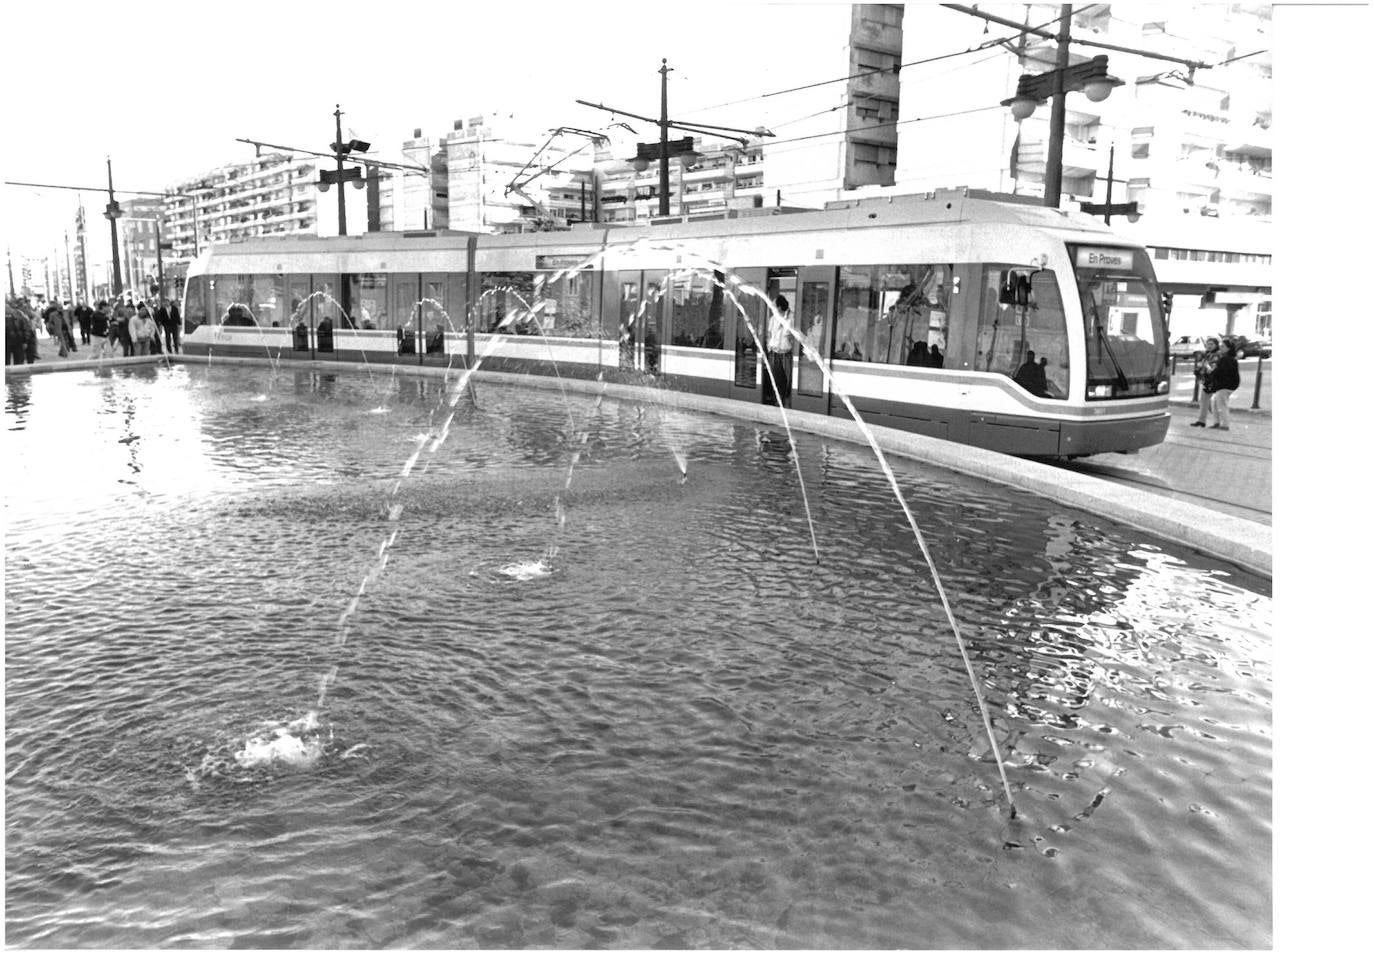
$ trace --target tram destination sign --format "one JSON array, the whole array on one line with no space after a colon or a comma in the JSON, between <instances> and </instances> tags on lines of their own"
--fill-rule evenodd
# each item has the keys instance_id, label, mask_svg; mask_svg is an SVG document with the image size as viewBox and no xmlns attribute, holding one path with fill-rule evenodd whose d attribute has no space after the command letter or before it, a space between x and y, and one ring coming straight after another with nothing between
<instances>
[{"instance_id":1,"label":"tram destination sign","mask_svg":"<svg viewBox=\"0 0 1374 973\"><path fill-rule=\"evenodd\" d=\"M1125 271L1133 270L1134 251L1126 249L1111 249L1088 247L1078 247L1076 254L1076 268Z\"/></svg>"}]
</instances>

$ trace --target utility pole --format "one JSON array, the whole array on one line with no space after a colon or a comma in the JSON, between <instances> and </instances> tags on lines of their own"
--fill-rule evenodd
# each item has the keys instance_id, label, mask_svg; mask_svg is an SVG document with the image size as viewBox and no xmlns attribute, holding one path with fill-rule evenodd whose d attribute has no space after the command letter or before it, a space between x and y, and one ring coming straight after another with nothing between
<instances>
[{"instance_id":1,"label":"utility pole","mask_svg":"<svg viewBox=\"0 0 1374 973\"><path fill-rule=\"evenodd\" d=\"M660 137L656 153L651 144L637 143L637 154L631 161L637 173L646 170L652 159L656 158L659 164L659 216L670 216L668 159L679 156L686 166L694 165L699 157L694 148L694 140L690 137L669 141L668 136L669 127L737 141L744 147L748 146L748 135L758 139L774 137L772 132L761 126L748 130L712 125L696 122L686 123L669 119L667 107L667 75L670 70L665 57L659 70L661 77L661 103L660 116L656 119L609 107L602 104L575 99L580 104L659 125ZM729 132L743 133L739 135L724 135Z\"/></svg>"},{"instance_id":2,"label":"utility pole","mask_svg":"<svg viewBox=\"0 0 1374 973\"><path fill-rule=\"evenodd\" d=\"M659 216L666 216L670 215L669 196L669 182L668 161L669 155L668 122L667 77L669 70L665 57L660 68L661 77L661 112L659 122L660 128L659 161Z\"/></svg>"},{"instance_id":3,"label":"utility pole","mask_svg":"<svg viewBox=\"0 0 1374 973\"><path fill-rule=\"evenodd\" d=\"M160 236L160 230L161 214L160 212L154 222L155 230L155 240L157 259L157 285L159 299L164 295L163 264L162 253L163 247Z\"/></svg>"},{"instance_id":4,"label":"utility pole","mask_svg":"<svg viewBox=\"0 0 1374 973\"><path fill-rule=\"evenodd\" d=\"M69 235L64 228L64 250L66 258L68 294L74 301L76 296L75 281L72 262Z\"/></svg>"},{"instance_id":5,"label":"utility pole","mask_svg":"<svg viewBox=\"0 0 1374 973\"><path fill-rule=\"evenodd\" d=\"M1066 108L1064 73L1069 61L1069 48L1072 14L1072 4L1062 4L1057 39L1056 67L1053 76L1053 94L1051 111L1049 144L1047 160L1044 201L1047 207L1057 208L1060 202L1062 179L1062 161Z\"/></svg>"},{"instance_id":6,"label":"utility pole","mask_svg":"<svg viewBox=\"0 0 1374 973\"><path fill-rule=\"evenodd\" d=\"M122 216L122 212L114 198L114 193L110 158L107 155L107 169L109 201L104 213L110 224L112 263L112 299L123 293L123 285L120 268L117 220Z\"/></svg>"}]
</instances>

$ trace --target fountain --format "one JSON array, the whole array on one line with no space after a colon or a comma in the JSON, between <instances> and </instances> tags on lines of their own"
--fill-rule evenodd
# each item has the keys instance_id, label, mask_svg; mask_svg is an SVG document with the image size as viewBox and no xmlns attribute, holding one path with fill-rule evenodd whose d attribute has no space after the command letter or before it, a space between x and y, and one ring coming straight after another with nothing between
<instances>
[{"instance_id":1,"label":"fountain","mask_svg":"<svg viewBox=\"0 0 1374 973\"><path fill-rule=\"evenodd\" d=\"M684 413L667 422L670 398L653 394L655 424L604 381L542 388L491 384L476 409L471 383L509 337L509 316L460 377L396 369L379 414L373 373L334 369L330 383L276 381L293 369L123 369L88 388L69 373L17 378L11 455L26 491L8 496L9 942L51 946L896 947L1268 946L1270 612L1267 582L1050 502L889 456L855 412L870 451L796 430L782 409L787 454L761 446L756 424ZM79 427L88 474L79 486L52 474ZM75 574L92 580L59 612L51 589ZM116 434L141 436L138 468L129 480ZM140 585L101 584L100 566L119 563Z\"/></svg>"}]
</instances>

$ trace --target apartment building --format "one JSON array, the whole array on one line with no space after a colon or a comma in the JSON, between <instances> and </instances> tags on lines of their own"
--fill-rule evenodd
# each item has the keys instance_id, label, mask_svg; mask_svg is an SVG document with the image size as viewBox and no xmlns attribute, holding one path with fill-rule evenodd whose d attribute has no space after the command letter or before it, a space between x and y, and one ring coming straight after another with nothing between
<instances>
[{"instance_id":1,"label":"apartment building","mask_svg":"<svg viewBox=\"0 0 1374 973\"><path fill-rule=\"evenodd\" d=\"M170 244L166 259L184 263L199 252L201 247L260 236L315 233L320 220L321 194L317 189L318 165L313 157L276 153L220 167L169 188L164 204L163 242Z\"/></svg>"},{"instance_id":2,"label":"apartment building","mask_svg":"<svg viewBox=\"0 0 1374 973\"><path fill-rule=\"evenodd\" d=\"M1114 220L1113 229L1151 248L1160 282L1174 294L1174 332L1266 332L1270 324L1269 292L1272 281L1272 102L1271 7L1266 4L1209 3L1087 4L1073 9L1071 36L1076 40L1136 49L1212 65L1206 69L1083 43L1070 45L1070 65L1106 53L1110 74L1124 82L1103 101L1093 102L1077 91L1067 95L1061 206L1107 202L1109 181L1112 203L1136 202L1138 221ZM965 49L969 53L903 71L903 101L916 121L900 126L899 186L919 191L960 184L1042 198L1049 148L1050 104L1019 123L999 103L1014 94L1020 74L1039 74L1055 68L1057 40L1031 34L979 50L980 44L1016 31L942 8L915 6L908 11L906 60L915 62ZM1060 12L1058 4L982 4L977 10L1054 33Z\"/></svg>"}]
</instances>

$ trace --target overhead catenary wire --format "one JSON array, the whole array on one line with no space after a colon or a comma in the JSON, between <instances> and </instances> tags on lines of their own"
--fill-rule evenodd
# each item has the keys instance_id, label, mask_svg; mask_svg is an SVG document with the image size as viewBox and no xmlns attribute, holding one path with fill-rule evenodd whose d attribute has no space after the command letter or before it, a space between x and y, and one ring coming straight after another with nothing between
<instances>
[{"instance_id":1,"label":"overhead catenary wire","mask_svg":"<svg viewBox=\"0 0 1374 973\"><path fill-rule=\"evenodd\" d=\"M729 107L831 84L887 73L895 74L906 68L919 66L979 52L1011 41L1054 24L1059 20L1058 15L1054 19L1033 27L1029 26L1008 36L991 39L972 47L927 58L902 63L890 68L871 69L844 76L811 83L695 109L690 111L707 111L723 107ZM1081 13L1092 5L1087 5L1074 10L1074 14Z\"/></svg>"}]
</instances>

